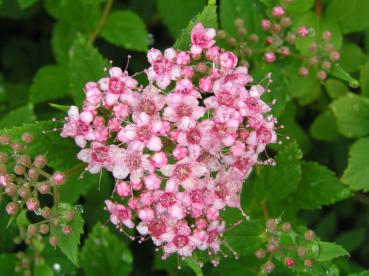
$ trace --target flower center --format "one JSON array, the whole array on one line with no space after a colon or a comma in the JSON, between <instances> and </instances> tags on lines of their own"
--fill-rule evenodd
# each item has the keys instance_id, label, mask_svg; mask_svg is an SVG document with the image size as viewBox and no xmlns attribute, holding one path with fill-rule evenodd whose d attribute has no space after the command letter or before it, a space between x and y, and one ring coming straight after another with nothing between
<instances>
[{"instance_id":1,"label":"flower center","mask_svg":"<svg viewBox=\"0 0 369 276\"><path fill-rule=\"evenodd\" d=\"M187 141L191 144L198 144L200 143L201 135L200 131L196 128L191 128L186 134Z\"/></svg>"},{"instance_id":2,"label":"flower center","mask_svg":"<svg viewBox=\"0 0 369 276\"><path fill-rule=\"evenodd\" d=\"M156 106L155 106L154 102L148 99L142 99L140 102L139 107L139 111L142 112L147 113L145 114L151 115L155 114L156 110Z\"/></svg>"},{"instance_id":3,"label":"flower center","mask_svg":"<svg viewBox=\"0 0 369 276\"><path fill-rule=\"evenodd\" d=\"M182 105L177 106L176 111L177 116L181 118L187 116L187 117L191 116L192 112L192 108L189 106L185 104L180 104Z\"/></svg>"},{"instance_id":4,"label":"flower center","mask_svg":"<svg viewBox=\"0 0 369 276\"><path fill-rule=\"evenodd\" d=\"M124 92L125 84L125 83L120 80L120 79L116 77L113 77L109 79L109 91L114 94L122 94Z\"/></svg>"},{"instance_id":5,"label":"flower center","mask_svg":"<svg viewBox=\"0 0 369 276\"><path fill-rule=\"evenodd\" d=\"M161 196L160 201L161 205L164 207L169 207L175 204L176 200L174 194L170 192L166 192Z\"/></svg>"},{"instance_id":6,"label":"flower center","mask_svg":"<svg viewBox=\"0 0 369 276\"><path fill-rule=\"evenodd\" d=\"M174 245L178 248L182 248L187 245L189 240L187 236L181 235L177 235L173 240Z\"/></svg>"},{"instance_id":7,"label":"flower center","mask_svg":"<svg viewBox=\"0 0 369 276\"><path fill-rule=\"evenodd\" d=\"M141 166L142 161L141 160L141 156L137 155L139 154L134 153L127 156L124 161L125 164L130 171L133 171L139 169Z\"/></svg>"},{"instance_id":8,"label":"flower center","mask_svg":"<svg viewBox=\"0 0 369 276\"><path fill-rule=\"evenodd\" d=\"M136 131L136 134L138 138L138 140L143 141L141 142L147 141L151 138L152 134L152 130L151 126L147 125L143 125L143 126L138 127Z\"/></svg>"},{"instance_id":9,"label":"flower center","mask_svg":"<svg viewBox=\"0 0 369 276\"><path fill-rule=\"evenodd\" d=\"M187 164L181 164L177 165L173 173L174 178L178 179L182 181L186 179L190 176L191 172L192 172L190 166Z\"/></svg>"}]
</instances>

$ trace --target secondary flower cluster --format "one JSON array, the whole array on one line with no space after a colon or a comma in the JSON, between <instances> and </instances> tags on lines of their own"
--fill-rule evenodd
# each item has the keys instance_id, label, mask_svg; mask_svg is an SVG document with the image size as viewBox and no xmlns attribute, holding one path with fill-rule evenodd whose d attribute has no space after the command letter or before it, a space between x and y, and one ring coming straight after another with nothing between
<instances>
[{"instance_id":1,"label":"secondary flower cluster","mask_svg":"<svg viewBox=\"0 0 369 276\"><path fill-rule=\"evenodd\" d=\"M225 40L231 46L238 48L239 55L246 58L250 58L255 53L262 52L264 60L269 63L274 63L279 58L291 57L301 59L301 65L297 72L300 76L305 77L312 73L316 75L316 78L322 81L326 79L334 63L339 61L340 57L340 53L335 48L332 42L332 33L328 30L322 33L320 38L316 34L316 30L304 25L293 26L293 22L291 18L287 13L286 8L291 1L282 1L282 4L273 7L267 17L261 20L260 26L266 35L263 48L258 48L257 43L260 37L255 34L249 34L242 19L238 17L235 21L238 37L231 37L223 30L218 31L218 38ZM302 55L294 47L299 40L309 38L309 41L304 41L308 46L308 51L303 51Z\"/></svg>"},{"instance_id":2,"label":"secondary flower cluster","mask_svg":"<svg viewBox=\"0 0 369 276\"><path fill-rule=\"evenodd\" d=\"M277 219L268 219L266 222L266 229L264 235L265 241L266 243L265 248L260 248L255 252L255 256L259 259L267 259L267 260L262 267L263 272L270 274L274 270L275 266L272 260L280 261L284 263L287 267L295 270L296 271L301 271L305 272L313 266L313 259L316 258L317 252L317 243L314 232L311 230L306 230L301 234L299 230L294 230L289 222L281 223L280 217Z\"/></svg>"},{"instance_id":3,"label":"secondary flower cluster","mask_svg":"<svg viewBox=\"0 0 369 276\"><path fill-rule=\"evenodd\" d=\"M29 246L26 252L18 251L17 256L19 263L14 267L17 272L23 271L25 275L32 275L31 271L33 263L40 259L40 245L43 241L42 236L51 233L49 237L49 243L55 247L58 242L57 230L65 235L69 235L73 230L71 224L74 218L74 210L58 212L57 203L53 199L54 209L40 202L50 202L49 197L54 195L59 186L64 184L65 176L63 172L56 172L50 174L51 168L47 167L48 162L45 155L40 154L34 157L28 155L28 149L33 140L33 136L29 133L23 133L19 140L13 140L7 135L0 135L0 186L1 196L6 195L8 203L5 208L6 213L14 218L17 216L17 223L19 234L13 241L17 244L25 244ZM32 222L26 217L26 212L33 213Z\"/></svg>"},{"instance_id":4,"label":"secondary flower cluster","mask_svg":"<svg viewBox=\"0 0 369 276\"><path fill-rule=\"evenodd\" d=\"M251 85L253 80L246 67L237 67L238 60L235 54L215 46L215 29L206 29L200 22L191 31L191 46L189 52L170 48L162 52L156 49L149 50L147 55L150 67L145 70L149 83L146 87L139 86L135 79L117 67L110 68L109 75L96 82L90 82L85 85L85 98L81 112L75 105L70 108L61 135L74 138L77 145L81 147L78 158L87 164L87 170L91 173L98 173L104 168L112 173L116 180L115 192L117 200L106 200L106 208L110 215L111 222L124 232L124 227L137 229L142 238L149 236L157 246L163 249L163 259L174 253L190 257L195 249L206 250L213 256L220 251L222 234L226 226L220 212L227 207L238 208L242 211L240 204L240 195L243 183L266 146L277 141L275 130L275 118L267 113L272 109L260 98L268 89L259 84Z\"/></svg>"}]
</instances>

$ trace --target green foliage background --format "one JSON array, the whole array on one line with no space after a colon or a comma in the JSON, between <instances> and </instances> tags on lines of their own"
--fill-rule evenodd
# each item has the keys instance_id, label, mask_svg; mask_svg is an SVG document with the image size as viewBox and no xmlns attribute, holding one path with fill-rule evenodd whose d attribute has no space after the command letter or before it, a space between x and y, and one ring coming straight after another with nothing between
<instances>
[{"instance_id":1,"label":"green foliage background","mask_svg":"<svg viewBox=\"0 0 369 276\"><path fill-rule=\"evenodd\" d=\"M103 201L111 194L113 182L109 175L103 175L100 191L97 177L87 175L82 181L74 174L61 189L61 201L77 206L81 214L75 223L78 230L73 237L61 241L61 245L56 251L48 245L43 249L44 260L34 268L34 275L192 275L256 275L261 263L253 256L260 243L260 234L263 230L263 209L267 209L270 217L281 217L297 228L305 226L314 230L321 240L318 258L322 263L320 269L304 275L369 275L369 259L369 115L369 0L322 0L323 10L320 20L315 14L315 0L295 0L289 11L296 22L315 27L318 33L329 29L333 34L335 47L340 48L342 57L339 66L325 82L321 83L314 78L300 79L296 74L296 65L292 62L282 64L264 64L259 56L255 58L250 74L261 76L267 72L273 72L272 96L279 101L273 111L285 128L279 132L291 136L291 140L270 150L277 162L276 167L258 167L246 183L242 204L253 220L242 225L226 237L242 257L238 260L227 258L216 268L206 265L202 270L188 260L179 272L174 258L163 263L149 241L143 244L132 243L124 236L109 226L101 228L108 216L103 210ZM174 45L179 48L188 48L190 30L196 20L207 26L219 26L229 34L237 36L233 20L238 17L243 18L249 31L263 36L258 23L266 10L277 2L273 0L230 0L210 1L209 5L203 0L105 0L0 0L0 124L1 132L16 136L30 130L36 137L29 154L46 153L53 169L64 170L80 164L75 158L77 150L72 141L61 139L57 133L42 134L42 130L50 130L56 126L49 118L63 118L64 112L53 107L49 103L66 106L81 103L83 99L82 87L85 82L101 78L108 60L113 60L115 65L125 67L128 55L133 55L129 67L130 72L137 72L146 67L145 52L150 46L161 49ZM15 227L6 228L8 218L2 208L0 219L0 275L14 275L15 252L21 249L11 243L16 234ZM301 275L296 271L286 270L281 264L273 275ZM296 46L303 53L307 44L301 43Z\"/></svg>"}]
</instances>

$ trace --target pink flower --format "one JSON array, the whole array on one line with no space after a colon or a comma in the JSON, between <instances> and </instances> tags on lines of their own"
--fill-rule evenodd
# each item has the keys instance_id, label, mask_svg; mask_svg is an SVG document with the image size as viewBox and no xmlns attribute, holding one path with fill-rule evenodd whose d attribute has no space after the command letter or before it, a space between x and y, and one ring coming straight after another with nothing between
<instances>
[{"instance_id":1,"label":"pink flower","mask_svg":"<svg viewBox=\"0 0 369 276\"><path fill-rule=\"evenodd\" d=\"M237 65L238 59L235 54L234 54L231 52L227 52L220 54L219 59L220 61L220 65L225 69L234 69Z\"/></svg>"},{"instance_id":2,"label":"pink flower","mask_svg":"<svg viewBox=\"0 0 369 276\"><path fill-rule=\"evenodd\" d=\"M123 224L129 228L133 228L135 225L131 219L131 213L129 209L122 205L117 203L113 203L112 201L106 199L105 203L107 211L110 213L110 221L115 225L118 227L122 224Z\"/></svg>"},{"instance_id":3,"label":"pink flower","mask_svg":"<svg viewBox=\"0 0 369 276\"><path fill-rule=\"evenodd\" d=\"M309 34L309 30L306 26L302 26L298 28L297 32L300 37L305 37Z\"/></svg>"},{"instance_id":4,"label":"pink flower","mask_svg":"<svg viewBox=\"0 0 369 276\"><path fill-rule=\"evenodd\" d=\"M199 106L199 102L194 97L175 94L172 94L168 101L168 106L164 110L163 117L167 120L171 122L177 122L181 121L184 117L190 118L196 120L203 116L205 109Z\"/></svg>"},{"instance_id":5,"label":"pink flower","mask_svg":"<svg viewBox=\"0 0 369 276\"><path fill-rule=\"evenodd\" d=\"M283 16L285 12L283 8L284 7L279 6L275 6L272 10L272 16L275 17L279 17Z\"/></svg>"},{"instance_id":6,"label":"pink flower","mask_svg":"<svg viewBox=\"0 0 369 276\"><path fill-rule=\"evenodd\" d=\"M201 23L198 23L192 30L191 35L191 39L192 45L190 50L191 54L198 55L205 49L212 47L215 43L215 40L214 40L216 33L215 29L212 28L206 29L204 27Z\"/></svg>"},{"instance_id":7,"label":"pink flower","mask_svg":"<svg viewBox=\"0 0 369 276\"><path fill-rule=\"evenodd\" d=\"M272 52L266 52L264 55L264 57L265 61L269 63L273 63L276 59L276 57L274 53Z\"/></svg>"}]
</instances>

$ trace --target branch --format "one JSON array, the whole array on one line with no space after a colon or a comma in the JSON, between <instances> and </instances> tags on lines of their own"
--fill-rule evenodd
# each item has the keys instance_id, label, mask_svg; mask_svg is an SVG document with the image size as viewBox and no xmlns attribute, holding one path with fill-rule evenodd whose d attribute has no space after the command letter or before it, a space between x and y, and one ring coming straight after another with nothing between
<instances>
[{"instance_id":1,"label":"branch","mask_svg":"<svg viewBox=\"0 0 369 276\"><path fill-rule=\"evenodd\" d=\"M104 25L112 7L113 3L114 0L106 0L102 15L95 29L91 35L89 40L90 40L91 43L94 43L101 30Z\"/></svg>"}]
</instances>

